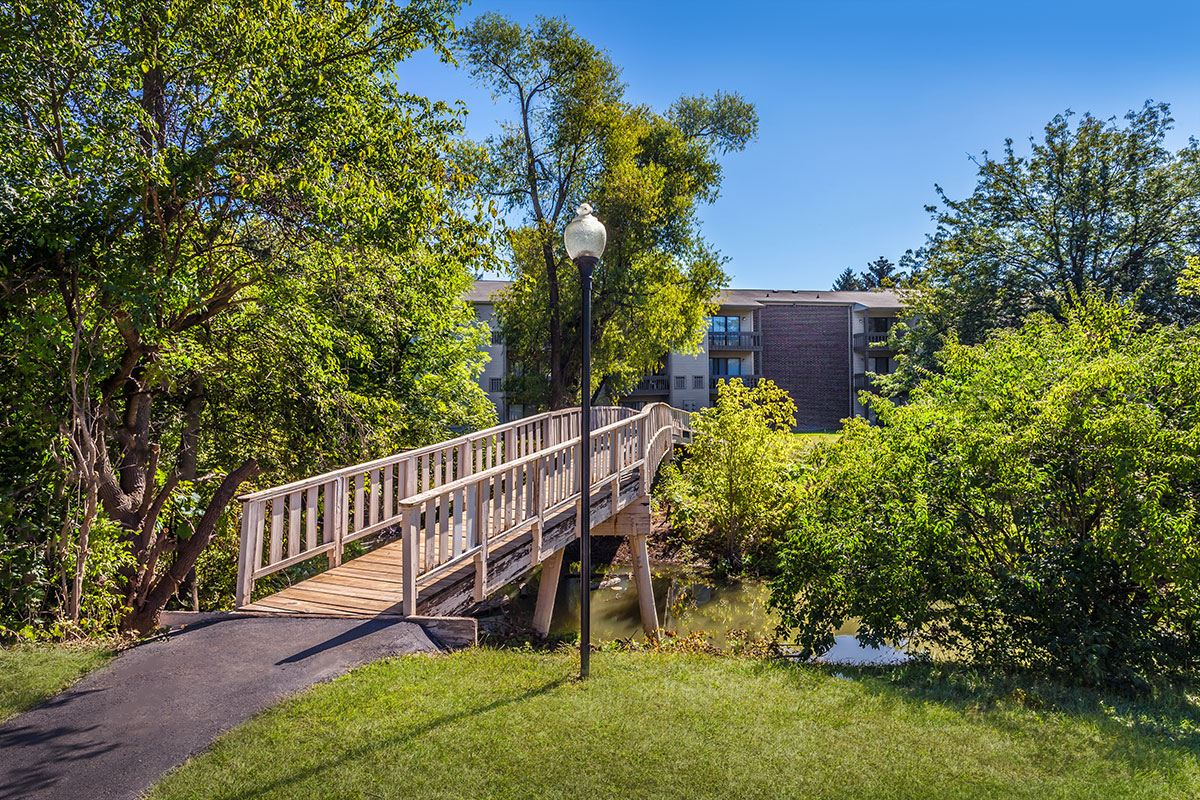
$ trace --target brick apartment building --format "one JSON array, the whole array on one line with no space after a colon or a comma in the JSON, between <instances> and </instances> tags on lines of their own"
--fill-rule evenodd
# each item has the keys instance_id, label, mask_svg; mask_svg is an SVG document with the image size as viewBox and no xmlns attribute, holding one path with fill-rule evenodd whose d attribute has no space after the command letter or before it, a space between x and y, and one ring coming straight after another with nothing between
<instances>
[{"instance_id":1,"label":"brick apartment building","mask_svg":"<svg viewBox=\"0 0 1200 800\"><path fill-rule=\"evenodd\" d=\"M693 355L671 352L657 374L647 376L620 403L637 407L649 402L664 401L684 410L698 410L711 404L721 380L740 376L748 385L765 376L790 393L797 406L797 429L804 431L834 430L845 417L864 415L857 393L871 387L871 375L892 372L894 353L886 348L888 333L902 307L900 296L891 291L859 292L731 289L721 292L700 351ZM479 318L494 329L488 352L492 358L480 380L503 420L518 418L525 410L507 403L501 387L507 366L503 342L495 330L494 299L507 288L507 281L477 281L469 296Z\"/></svg>"}]
</instances>

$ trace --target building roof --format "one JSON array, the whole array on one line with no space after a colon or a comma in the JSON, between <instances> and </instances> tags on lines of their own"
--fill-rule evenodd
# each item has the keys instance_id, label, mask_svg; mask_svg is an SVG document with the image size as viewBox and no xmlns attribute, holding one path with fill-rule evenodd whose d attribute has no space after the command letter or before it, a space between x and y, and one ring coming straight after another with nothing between
<instances>
[{"instance_id":1,"label":"building roof","mask_svg":"<svg viewBox=\"0 0 1200 800\"><path fill-rule=\"evenodd\" d=\"M769 290L765 289L725 289L715 299L720 305L733 307L756 308L766 305L787 304L847 305L858 304L870 308L903 308L904 303L900 292L893 290L859 291Z\"/></svg>"},{"instance_id":2,"label":"building roof","mask_svg":"<svg viewBox=\"0 0 1200 800\"><path fill-rule=\"evenodd\" d=\"M786 304L825 305L844 305L857 304L870 308L900 309L904 307L901 293L895 290L853 291L772 290L766 289L723 289L714 299L718 305L737 308L758 308L768 305ZM467 295L468 302L490 303L495 295L504 291L512 282L504 280L477 280Z\"/></svg>"},{"instance_id":3,"label":"building roof","mask_svg":"<svg viewBox=\"0 0 1200 800\"><path fill-rule=\"evenodd\" d=\"M468 292L466 298L470 303L485 303L492 302L493 296L504 291L511 285L511 281L505 280L475 280L472 287Z\"/></svg>"}]
</instances>

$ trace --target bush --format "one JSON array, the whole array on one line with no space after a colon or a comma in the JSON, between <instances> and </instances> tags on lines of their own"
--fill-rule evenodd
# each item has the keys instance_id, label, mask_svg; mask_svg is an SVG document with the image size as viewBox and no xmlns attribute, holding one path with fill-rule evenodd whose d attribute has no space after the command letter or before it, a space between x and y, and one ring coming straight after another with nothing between
<instances>
[{"instance_id":1,"label":"bush","mask_svg":"<svg viewBox=\"0 0 1200 800\"><path fill-rule=\"evenodd\" d=\"M114 632L120 619L123 594L116 576L134 563L120 529L102 513L98 515L91 534L84 575L80 622L74 625L62 612L62 599L75 568L78 540L63 533L64 521L72 522L79 513L72 489L52 455L53 440L38 441L17 427L0 420L0 511L0 644L21 640L59 639L81 634L102 635Z\"/></svg>"},{"instance_id":2,"label":"bush","mask_svg":"<svg viewBox=\"0 0 1200 800\"><path fill-rule=\"evenodd\" d=\"M880 420L877 428L852 419L837 442L814 452L806 465L795 530L784 547L782 573L772 586L772 603L806 652L825 649L843 620L859 617L864 642L903 641L940 648L964 660L1063 676L1084 682L1141 685L1156 675L1195 675L1200 664L1200 549L1197 545L1200 433L1200 330L1150 325L1126 304L1090 296L1076 302L1062 323L1046 315L1033 315L1021 327L969 348L951 340L939 354L940 374L927 375L903 406L876 397L870 401Z\"/></svg>"},{"instance_id":3,"label":"bush","mask_svg":"<svg viewBox=\"0 0 1200 800\"><path fill-rule=\"evenodd\" d=\"M795 447L791 433L796 408L787 393L770 381L761 380L757 386L749 389L737 378L721 384L716 404L693 415L694 440L680 464L667 467L657 496L663 498L674 533L689 554L720 568L735 571L774 571L778 545L786 529L795 485Z\"/></svg>"}]
</instances>

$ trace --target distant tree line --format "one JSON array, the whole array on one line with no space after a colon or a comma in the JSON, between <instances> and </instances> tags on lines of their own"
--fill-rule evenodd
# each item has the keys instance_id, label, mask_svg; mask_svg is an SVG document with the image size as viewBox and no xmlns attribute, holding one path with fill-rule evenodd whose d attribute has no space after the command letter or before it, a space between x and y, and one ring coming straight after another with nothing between
<instances>
[{"instance_id":1,"label":"distant tree line","mask_svg":"<svg viewBox=\"0 0 1200 800\"><path fill-rule=\"evenodd\" d=\"M917 370L938 368L933 355L950 336L967 345L982 342L994 331L1018 326L1028 315L1041 310L1062 321L1072 300L1094 290L1108 297L1130 298L1149 321L1190 325L1200 318L1200 301L1179 290L1180 277L1190 258L1200 255L1200 144L1193 139L1174 152L1164 144L1173 124L1168 105L1148 101L1141 109L1129 112L1122 122L1066 112L1049 121L1040 140L1031 137L1023 155L1009 138L998 157L985 151L976 160L979 181L969 197L953 200L938 187L939 205L929 207L937 228L912 258L920 279L913 281L902 345L908 357L901 365L907 381L917 380Z\"/></svg>"},{"instance_id":2,"label":"distant tree line","mask_svg":"<svg viewBox=\"0 0 1200 800\"><path fill-rule=\"evenodd\" d=\"M868 291L901 287L910 278L914 276L915 272L904 273L889 259L882 255L867 265L865 269L856 273L853 268L847 267L834 282L832 287L833 291Z\"/></svg>"}]
</instances>

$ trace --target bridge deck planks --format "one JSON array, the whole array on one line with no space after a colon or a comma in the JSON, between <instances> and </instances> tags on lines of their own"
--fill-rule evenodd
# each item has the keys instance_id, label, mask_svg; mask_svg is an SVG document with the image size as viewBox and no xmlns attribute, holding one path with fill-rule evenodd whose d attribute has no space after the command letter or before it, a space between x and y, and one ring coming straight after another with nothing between
<instances>
[{"instance_id":1,"label":"bridge deck planks","mask_svg":"<svg viewBox=\"0 0 1200 800\"><path fill-rule=\"evenodd\" d=\"M372 551L243 607L242 611L272 614L324 616L402 616L402 543L397 541L383 545ZM444 573L418 579L418 605L426 597L465 580L473 580L473 564L468 562ZM523 538L527 543L532 536L526 531L501 539L492 538L489 543L493 554L501 554ZM418 560L424 557L423 543Z\"/></svg>"}]
</instances>

